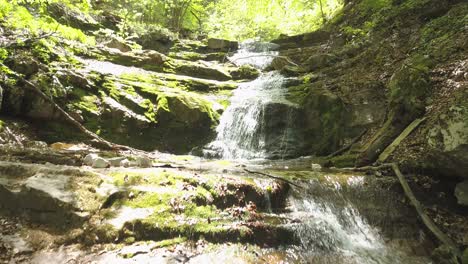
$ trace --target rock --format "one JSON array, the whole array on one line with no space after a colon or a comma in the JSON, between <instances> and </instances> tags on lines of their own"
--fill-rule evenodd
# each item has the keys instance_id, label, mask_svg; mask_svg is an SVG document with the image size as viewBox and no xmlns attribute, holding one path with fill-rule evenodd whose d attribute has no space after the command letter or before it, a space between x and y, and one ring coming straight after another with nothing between
<instances>
[{"instance_id":1,"label":"rock","mask_svg":"<svg viewBox=\"0 0 468 264\"><path fill-rule=\"evenodd\" d=\"M124 168L130 167L130 161L127 159L125 159L121 161L120 164L121 167L126 167Z\"/></svg>"},{"instance_id":2,"label":"rock","mask_svg":"<svg viewBox=\"0 0 468 264\"><path fill-rule=\"evenodd\" d=\"M116 158L112 158L108 159L108 160L110 164L110 166L115 167L120 167L122 163L126 158L124 157L114 157Z\"/></svg>"},{"instance_id":3,"label":"rock","mask_svg":"<svg viewBox=\"0 0 468 264\"><path fill-rule=\"evenodd\" d=\"M97 15L95 15L95 19L106 28L111 29L115 31L119 31L118 25L123 22L123 18L120 16L107 10L103 10L101 14Z\"/></svg>"},{"instance_id":4,"label":"rock","mask_svg":"<svg viewBox=\"0 0 468 264\"><path fill-rule=\"evenodd\" d=\"M177 65L172 69L179 74L182 74L193 77L206 79L210 80L225 81L231 80L232 76L228 73L221 67L215 64L211 63L207 63L203 64L198 62L187 63L186 61L179 61Z\"/></svg>"},{"instance_id":5,"label":"rock","mask_svg":"<svg viewBox=\"0 0 468 264\"><path fill-rule=\"evenodd\" d=\"M70 167L62 166L29 164L6 162L0 162L0 208L5 208L22 215L28 215L32 221L37 222L56 227L69 224L73 225L82 223L89 216L88 212L97 210L103 197L97 197L96 194L89 190L97 185L101 180L99 176L95 174Z\"/></svg>"},{"instance_id":6,"label":"rock","mask_svg":"<svg viewBox=\"0 0 468 264\"><path fill-rule=\"evenodd\" d=\"M94 159L92 165L93 168L106 168L110 167L110 162L104 158L98 157Z\"/></svg>"},{"instance_id":7,"label":"rock","mask_svg":"<svg viewBox=\"0 0 468 264\"><path fill-rule=\"evenodd\" d=\"M139 167L144 168L148 168L152 167L152 160L150 158L143 156L138 156L140 157L136 157L136 162Z\"/></svg>"},{"instance_id":8,"label":"rock","mask_svg":"<svg viewBox=\"0 0 468 264\"><path fill-rule=\"evenodd\" d=\"M25 55L19 55L15 56L12 61L13 65L11 66L12 70L25 75L27 77L28 77L35 74L39 71L39 65L38 61L37 61L29 55L23 54Z\"/></svg>"},{"instance_id":9,"label":"rock","mask_svg":"<svg viewBox=\"0 0 468 264\"><path fill-rule=\"evenodd\" d=\"M80 123L83 123L84 121L83 114L82 116L82 111L78 110L74 111L70 111L69 114L74 120Z\"/></svg>"},{"instance_id":10,"label":"rock","mask_svg":"<svg viewBox=\"0 0 468 264\"><path fill-rule=\"evenodd\" d=\"M466 206L468 206L468 180L466 180L462 182L457 184L454 193L457 199L458 203L458 204Z\"/></svg>"},{"instance_id":11,"label":"rock","mask_svg":"<svg viewBox=\"0 0 468 264\"><path fill-rule=\"evenodd\" d=\"M468 248L466 248L463 253L462 256L462 264L468 264Z\"/></svg>"},{"instance_id":12,"label":"rock","mask_svg":"<svg viewBox=\"0 0 468 264\"><path fill-rule=\"evenodd\" d=\"M161 52L168 52L169 48L173 46L177 36L169 30L158 26L148 26L141 32L136 32L139 36L135 41L142 46L144 50L145 49L153 50Z\"/></svg>"},{"instance_id":13,"label":"rock","mask_svg":"<svg viewBox=\"0 0 468 264\"><path fill-rule=\"evenodd\" d=\"M121 124L123 122L131 122L131 124L139 128L144 128L148 126L150 122L145 116L137 114L133 111L125 106L121 104L114 99L110 97L104 97L104 103L106 107L106 113L103 114L102 118L108 118L112 120L113 124L118 124L116 129L122 129Z\"/></svg>"},{"instance_id":14,"label":"rock","mask_svg":"<svg viewBox=\"0 0 468 264\"><path fill-rule=\"evenodd\" d=\"M431 121L431 126L426 137L428 147L424 153L423 159L425 168L437 171L437 173L451 177L459 177L468 178L468 93L465 91L462 91L454 96L454 101L448 109L438 115L435 120Z\"/></svg>"},{"instance_id":15,"label":"rock","mask_svg":"<svg viewBox=\"0 0 468 264\"><path fill-rule=\"evenodd\" d=\"M223 50L236 51L239 47L239 43L236 41L232 41L221 39L211 38L209 39L208 40L208 48L215 50Z\"/></svg>"},{"instance_id":16,"label":"rock","mask_svg":"<svg viewBox=\"0 0 468 264\"><path fill-rule=\"evenodd\" d=\"M139 51L135 52L135 54L142 57L141 64L161 65L166 61L169 59L164 55L156 51L152 50L141 50L143 51Z\"/></svg>"},{"instance_id":17,"label":"rock","mask_svg":"<svg viewBox=\"0 0 468 264\"><path fill-rule=\"evenodd\" d=\"M314 162L311 166L311 169L314 171L320 171L322 168L323 167L319 164L314 164Z\"/></svg>"},{"instance_id":18,"label":"rock","mask_svg":"<svg viewBox=\"0 0 468 264\"><path fill-rule=\"evenodd\" d=\"M39 97L34 97L36 98L31 98L31 100L30 105L28 110L25 114L29 117L36 119L40 119L51 120L56 119L60 117L60 113L59 113L55 110L54 106L47 101Z\"/></svg>"},{"instance_id":19,"label":"rock","mask_svg":"<svg viewBox=\"0 0 468 264\"><path fill-rule=\"evenodd\" d=\"M2 109L3 95L3 89L0 85L0 113Z\"/></svg>"},{"instance_id":20,"label":"rock","mask_svg":"<svg viewBox=\"0 0 468 264\"><path fill-rule=\"evenodd\" d=\"M156 118L162 123L164 123L173 128L182 127L193 129L198 129L198 133L211 131L211 127L217 123L219 116L214 110L211 103L200 97L192 97L182 94L166 94L166 96L158 98L158 107L156 110Z\"/></svg>"},{"instance_id":21,"label":"rock","mask_svg":"<svg viewBox=\"0 0 468 264\"><path fill-rule=\"evenodd\" d=\"M432 252L432 259L436 262L434 263L443 264L458 264L459 262L457 259L456 254L448 247L444 245L437 248Z\"/></svg>"},{"instance_id":22,"label":"rock","mask_svg":"<svg viewBox=\"0 0 468 264\"><path fill-rule=\"evenodd\" d=\"M28 141L24 143L24 146L28 148L41 149L46 149L48 146L46 142L42 141Z\"/></svg>"},{"instance_id":23,"label":"rock","mask_svg":"<svg viewBox=\"0 0 468 264\"><path fill-rule=\"evenodd\" d=\"M257 78L260 74L260 72L255 68L249 65L242 65L240 67L230 71L230 73L234 80L252 80Z\"/></svg>"},{"instance_id":24,"label":"rock","mask_svg":"<svg viewBox=\"0 0 468 264\"><path fill-rule=\"evenodd\" d=\"M58 2L54 2L56 3L51 3L47 5L47 9L48 13L52 17L63 24L80 29L87 31L93 31L98 29L102 26L95 21L92 17L82 12L77 9L73 9L69 8L66 4Z\"/></svg>"},{"instance_id":25,"label":"rock","mask_svg":"<svg viewBox=\"0 0 468 264\"><path fill-rule=\"evenodd\" d=\"M335 55L331 54L315 54L317 55L313 55L307 59L304 63L306 68L310 71L312 71L330 66L335 63L339 60Z\"/></svg>"},{"instance_id":26,"label":"rock","mask_svg":"<svg viewBox=\"0 0 468 264\"><path fill-rule=\"evenodd\" d=\"M128 52L132 51L132 50L131 46L126 43L123 39L119 39L114 37L109 41L104 43L103 45L109 48L112 48L120 50L122 52Z\"/></svg>"},{"instance_id":27,"label":"rock","mask_svg":"<svg viewBox=\"0 0 468 264\"><path fill-rule=\"evenodd\" d=\"M272 62L271 65L272 68L276 70L282 70L285 66L290 65L290 62L284 57L275 57Z\"/></svg>"},{"instance_id":28,"label":"rock","mask_svg":"<svg viewBox=\"0 0 468 264\"><path fill-rule=\"evenodd\" d=\"M87 155L86 155L84 159L83 160L83 165L92 166L94 162L94 160L96 160L99 156L96 154L92 153Z\"/></svg>"}]
</instances>

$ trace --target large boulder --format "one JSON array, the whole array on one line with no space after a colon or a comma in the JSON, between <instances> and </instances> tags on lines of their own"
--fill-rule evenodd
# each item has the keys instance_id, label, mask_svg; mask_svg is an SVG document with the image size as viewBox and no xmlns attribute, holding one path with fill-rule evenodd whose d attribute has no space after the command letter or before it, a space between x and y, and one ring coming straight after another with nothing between
<instances>
[{"instance_id":1,"label":"large boulder","mask_svg":"<svg viewBox=\"0 0 468 264\"><path fill-rule=\"evenodd\" d=\"M316 70L333 65L335 63L339 60L335 55L331 54L317 54L311 56L304 62L304 66L307 70L312 71Z\"/></svg>"},{"instance_id":2,"label":"large boulder","mask_svg":"<svg viewBox=\"0 0 468 264\"><path fill-rule=\"evenodd\" d=\"M262 112L263 118L262 127L261 131L264 135L265 153L267 153L268 158L281 159L295 157L302 155L304 151L305 143L305 136L303 132L302 113L298 105L286 102L273 102L265 105Z\"/></svg>"},{"instance_id":3,"label":"large boulder","mask_svg":"<svg viewBox=\"0 0 468 264\"><path fill-rule=\"evenodd\" d=\"M172 93L166 93L158 98L156 112L156 120L160 123L172 128L187 128L204 131L210 131L217 123L219 116L212 108L212 104L204 99L198 96L186 94Z\"/></svg>"},{"instance_id":4,"label":"large boulder","mask_svg":"<svg viewBox=\"0 0 468 264\"><path fill-rule=\"evenodd\" d=\"M424 166L437 171L441 174L449 176L454 176L468 178L468 92L463 92L455 97L458 97L450 108L444 112L440 113L432 123L432 127L427 134L427 138L428 148L425 153Z\"/></svg>"},{"instance_id":5,"label":"large boulder","mask_svg":"<svg viewBox=\"0 0 468 264\"><path fill-rule=\"evenodd\" d=\"M89 216L89 213L96 211L99 207L104 197L100 197L93 191L102 179L97 175L71 167L61 166L39 165L5 162L0 162L0 208L24 215L28 215L33 221L37 221L44 224L53 226L62 225L73 225L81 223Z\"/></svg>"}]
</instances>

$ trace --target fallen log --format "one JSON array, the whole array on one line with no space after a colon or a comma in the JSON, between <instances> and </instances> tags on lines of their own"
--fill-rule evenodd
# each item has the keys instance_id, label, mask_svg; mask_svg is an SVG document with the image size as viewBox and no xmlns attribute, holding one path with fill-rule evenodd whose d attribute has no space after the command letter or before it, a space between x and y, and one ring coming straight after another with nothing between
<instances>
[{"instance_id":1,"label":"fallen log","mask_svg":"<svg viewBox=\"0 0 468 264\"><path fill-rule=\"evenodd\" d=\"M422 206L414 195L404 176L401 172L398 165L396 163L392 163L391 166L393 170L397 176L404 191L406 196L407 196L411 203L415 208L418 214L425 225L434 235L440 242L452 250L452 252L458 257L456 258L461 258L461 250L457 247L456 243L452 241L449 237L440 230L432 220L424 211Z\"/></svg>"}]
</instances>

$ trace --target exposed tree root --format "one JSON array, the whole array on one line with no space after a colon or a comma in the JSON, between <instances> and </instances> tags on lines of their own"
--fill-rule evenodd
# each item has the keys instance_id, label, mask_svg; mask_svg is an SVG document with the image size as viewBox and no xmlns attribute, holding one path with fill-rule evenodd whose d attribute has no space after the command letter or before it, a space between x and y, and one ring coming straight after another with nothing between
<instances>
[{"instance_id":1,"label":"exposed tree root","mask_svg":"<svg viewBox=\"0 0 468 264\"><path fill-rule=\"evenodd\" d=\"M424 211L423 207L414 195L404 176L401 172L398 165L396 163L392 163L391 166L393 170L397 176L404 191L406 195L412 204L415 208L421 219L425 225L435 236L440 242L451 249L454 254L459 258L461 257L461 253L455 242L454 242L445 234L440 230L432 220Z\"/></svg>"}]
</instances>

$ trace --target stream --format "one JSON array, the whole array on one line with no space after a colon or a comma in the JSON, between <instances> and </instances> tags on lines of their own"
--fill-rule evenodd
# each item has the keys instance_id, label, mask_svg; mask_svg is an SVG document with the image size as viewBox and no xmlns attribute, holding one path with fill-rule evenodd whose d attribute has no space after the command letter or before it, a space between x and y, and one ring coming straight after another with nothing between
<instances>
[{"instance_id":1,"label":"stream","mask_svg":"<svg viewBox=\"0 0 468 264\"><path fill-rule=\"evenodd\" d=\"M286 212L276 212L276 214L289 219L298 219L297 224L289 224L299 242L294 246L286 246L270 250L262 250L259 258L268 263L430 263L428 259L415 253L419 246L419 254L426 255L423 244L427 242L422 231L404 233L404 228L395 231L394 223L385 221L391 216L375 213L396 214L399 207L389 195L368 190L364 176L353 176L342 179L337 175L321 174L322 180L313 179L303 182L303 189L294 188L290 195ZM268 144L268 120L264 119L269 105L286 105L292 108L298 107L286 99L287 89L285 85L286 78L276 71L264 72L254 81L242 84L234 93L230 105L221 117L216 139L207 146L205 154L223 159L243 161L251 164L268 158L272 148ZM241 47L241 49L229 59L239 65L249 64L261 70L266 69L278 53L274 51L274 45L265 43L246 42ZM294 148L300 138L287 141L288 135L294 135L295 126L294 121L290 114L286 114L282 124L274 128L278 137L274 138L275 149L284 150ZM223 256L230 256L222 260L223 263L238 263L239 259L232 261L232 253L222 252L234 249L223 249L211 259L199 259L199 263L214 262ZM287 169L294 166L294 162L280 161L281 166ZM264 169L275 163L266 161L260 168ZM372 219L381 226L369 224L368 219ZM359 207L367 212L367 216L362 215ZM284 156L279 156L280 160L284 160ZM372 206L376 207L369 211Z\"/></svg>"},{"instance_id":2,"label":"stream","mask_svg":"<svg viewBox=\"0 0 468 264\"><path fill-rule=\"evenodd\" d=\"M294 112L298 110L298 106L286 98L287 89L286 84L292 78L286 78L277 71L264 72L255 80L241 84L230 99L230 104L220 118L220 123L216 130L217 138L205 148L205 156L232 160L237 159L245 160L269 158L273 157L283 159L293 153L300 147L302 138L295 134L300 129L295 129L297 124ZM229 59L238 65L250 65L262 71L268 67L278 52L273 50L276 45L268 43L246 42L241 45L240 50Z\"/></svg>"},{"instance_id":3,"label":"stream","mask_svg":"<svg viewBox=\"0 0 468 264\"><path fill-rule=\"evenodd\" d=\"M158 170L180 174L186 174L200 181L207 180L198 178L207 175L246 181L263 190L269 189L272 179L246 173L245 168L285 178L297 184L284 194L285 204L276 209L268 191L264 192L263 208L259 208L260 220L256 221L260 226L256 231L262 231L262 225L274 228L256 234L248 244L238 238L221 240L221 243L198 241L189 241L169 247L160 246L157 239L126 244L122 243L110 248L99 245L95 248L89 249L74 245L35 252L31 258L31 263L43 264L56 263L260 263L283 264L287 263L356 264L431 263L428 257L434 246L430 239L422 229L415 211L404 201L397 181L391 178L332 171L313 166L311 157L290 158L300 151L303 134L297 133L300 122L297 113L299 107L287 99L287 83L292 80L275 71L265 71L257 79L240 85L230 99L230 105L221 116L216 139L204 148L205 157L181 156L157 153L160 168L150 168L142 172L146 175ZM249 64L261 70L265 70L277 53L273 44L249 42L243 44L240 50L229 59L238 65ZM118 74L137 71L133 68L87 60L88 68ZM123 225L128 221L147 217L150 213L145 213L147 209L143 206L129 211L123 219L113 219ZM154 183L157 188L137 189L143 192L158 192L165 189L168 183ZM247 223L228 217L231 226L244 225ZM270 236L285 241L261 244ZM13 244L21 244L21 237L12 236ZM128 173L143 173L135 168L128 168ZM136 209L145 212L144 216L137 216Z\"/></svg>"}]
</instances>

